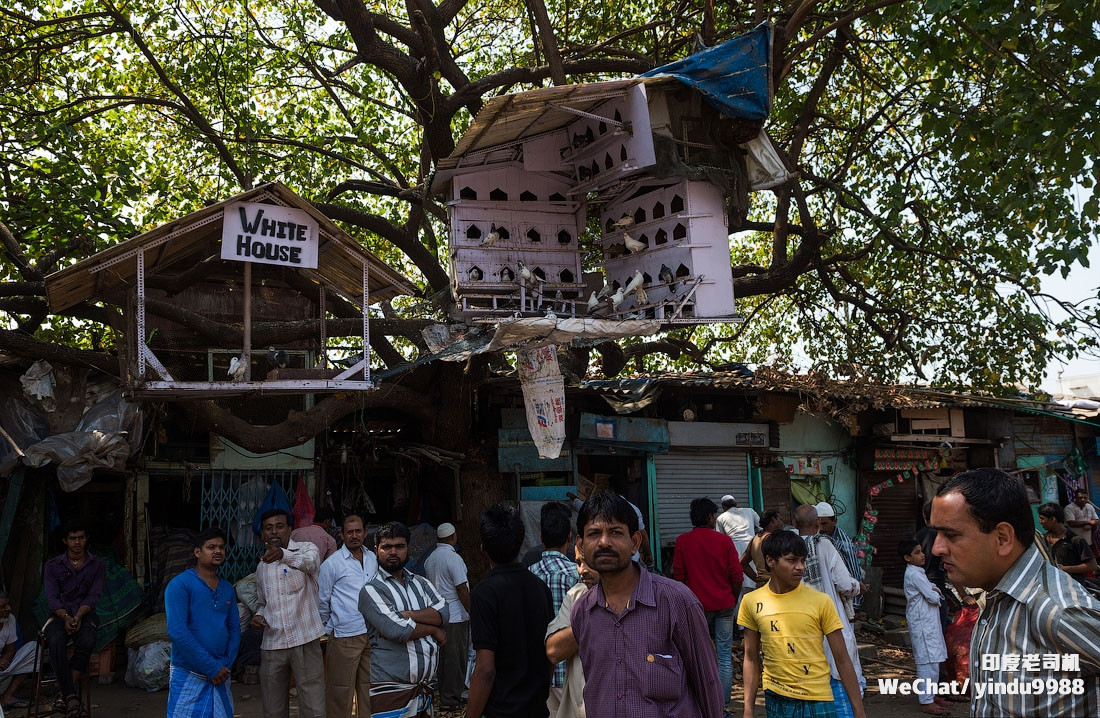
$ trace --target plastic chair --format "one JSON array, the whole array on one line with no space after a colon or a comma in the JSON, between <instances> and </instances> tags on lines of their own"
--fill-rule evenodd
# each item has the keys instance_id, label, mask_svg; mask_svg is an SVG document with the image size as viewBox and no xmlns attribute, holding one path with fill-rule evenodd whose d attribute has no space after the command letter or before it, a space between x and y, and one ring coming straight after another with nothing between
<instances>
[{"instance_id":1,"label":"plastic chair","mask_svg":"<svg viewBox=\"0 0 1100 718\"><path fill-rule=\"evenodd\" d=\"M40 710L39 705L40 693L42 685L48 683L57 684L56 670L52 674L46 675L43 664L48 661L49 652L45 642L44 631L51 617L38 633L36 643L35 659L34 663L35 669L31 677L34 687L32 699L26 713L27 718L36 718L40 716L63 715L67 712L64 708L57 708L52 706L44 710ZM91 672L86 670L80 680L81 684L78 689L83 695L83 714L91 718ZM73 648L69 647L69 654L71 658Z\"/></svg>"}]
</instances>

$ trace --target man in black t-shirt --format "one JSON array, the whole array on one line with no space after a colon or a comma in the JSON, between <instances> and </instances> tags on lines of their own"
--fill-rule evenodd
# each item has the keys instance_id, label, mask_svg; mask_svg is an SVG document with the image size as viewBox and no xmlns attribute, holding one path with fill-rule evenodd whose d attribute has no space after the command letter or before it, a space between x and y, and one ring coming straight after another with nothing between
<instances>
[{"instance_id":1,"label":"man in black t-shirt","mask_svg":"<svg viewBox=\"0 0 1100 718\"><path fill-rule=\"evenodd\" d=\"M1045 533L1045 542L1053 563L1080 583L1084 583L1086 574L1097 572L1097 562L1087 542L1075 535L1069 532L1065 524L1064 509L1058 503L1045 503L1038 508L1039 522Z\"/></svg>"},{"instance_id":2,"label":"man in black t-shirt","mask_svg":"<svg viewBox=\"0 0 1100 718\"><path fill-rule=\"evenodd\" d=\"M483 580L474 587L471 596L471 635L476 654L476 661L470 685L466 714L471 717L502 718L544 718L548 716L547 701L550 684L550 667L543 641L547 626L554 616L550 591L545 584L516 560L523 542L524 528L518 512L504 502L483 511L480 520L481 547L490 560L491 569Z\"/></svg>"}]
</instances>

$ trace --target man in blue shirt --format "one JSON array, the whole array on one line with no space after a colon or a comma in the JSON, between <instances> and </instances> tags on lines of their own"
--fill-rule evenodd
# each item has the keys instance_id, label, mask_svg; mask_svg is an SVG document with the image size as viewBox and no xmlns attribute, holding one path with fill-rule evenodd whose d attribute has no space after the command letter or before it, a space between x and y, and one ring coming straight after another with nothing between
<instances>
[{"instance_id":1,"label":"man in blue shirt","mask_svg":"<svg viewBox=\"0 0 1100 718\"><path fill-rule=\"evenodd\" d=\"M218 569L225 562L226 539L222 529L212 528L200 533L195 539L194 550L197 561L195 568L185 571L170 581L165 591L165 602L168 632L172 643L171 672L167 718L232 718L234 711L230 683L230 668L235 660L240 641L240 625L235 592L231 584L218 576Z\"/></svg>"}]
</instances>

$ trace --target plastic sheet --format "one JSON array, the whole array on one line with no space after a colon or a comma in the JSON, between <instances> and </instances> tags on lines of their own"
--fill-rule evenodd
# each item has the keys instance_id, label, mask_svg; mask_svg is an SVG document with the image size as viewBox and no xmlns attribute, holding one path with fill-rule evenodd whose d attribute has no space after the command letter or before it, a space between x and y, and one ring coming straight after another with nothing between
<instances>
[{"instance_id":1,"label":"plastic sheet","mask_svg":"<svg viewBox=\"0 0 1100 718\"><path fill-rule=\"evenodd\" d=\"M517 352L517 363L529 430L540 458L547 459L557 459L565 440L564 384L554 346L549 346Z\"/></svg>"},{"instance_id":2,"label":"plastic sheet","mask_svg":"<svg viewBox=\"0 0 1100 718\"><path fill-rule=\"evenodd\" d=\"M62 490L69 492L74 491L90 481L96 469L121 470L132 452L126 436L121 433L106 433L98 431L68 432L50 437L26 449L23 463L30 467L39 468L52 462L57 465L57 477Z\"/></svg>"},{"instance_id":3,"label":"plastic sheet","mask_svg":"<svg viewBox=\"0 0 1100 718\"><path fill-rule=\"evenodd\" d=\"M52 366L44 360L37 360L20 378L20 382L26 395L39 401L47 411L54 411L56 407L54 392L55 383Z\"/></svg>"}]
</instances>

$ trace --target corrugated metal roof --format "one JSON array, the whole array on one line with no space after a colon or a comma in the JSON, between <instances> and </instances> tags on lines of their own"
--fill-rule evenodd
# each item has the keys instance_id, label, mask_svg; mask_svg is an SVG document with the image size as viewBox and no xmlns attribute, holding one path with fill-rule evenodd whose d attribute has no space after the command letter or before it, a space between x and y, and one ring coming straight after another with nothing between
<instances>
[{"instance_id":1,"label":"corrugated metal roof","mask_svg":"<svg viewBox=\"0 0 1100 718\"><path fill-rule=\"evenodd\" d=\"M636 84L657 85L677 83L673 77L656 78L634 78L573 85L565 85L520 92L493 98L484 105L458 142L452 155L438 163L437 170L444 171L455 169L466 155L483 152L561 129L577 120L577 116L559 108L563 106L589 113L610 98L624 94Z\"/></svg>"}]
</instances>

